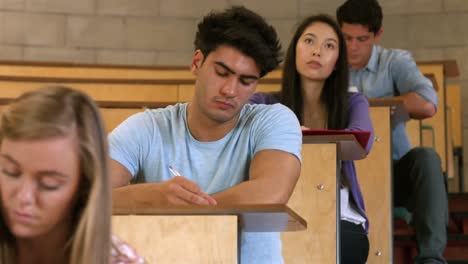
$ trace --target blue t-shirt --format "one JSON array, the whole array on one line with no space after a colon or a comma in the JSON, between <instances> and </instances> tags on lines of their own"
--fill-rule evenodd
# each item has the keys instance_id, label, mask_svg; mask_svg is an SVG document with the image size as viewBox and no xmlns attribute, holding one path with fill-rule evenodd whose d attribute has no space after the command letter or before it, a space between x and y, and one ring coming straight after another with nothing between
<instances>
[{"instance_id":1,"label":"blue t-shirt","mask_svg":"<svg viewBox=\"0 0 468 264\"><path fill-rule=\"evenodd\" d=\"M174 167L185 177L197 183L204 192L212 194L222 191L249 179L249 166L256 152L263 150L272 149L285 151L294 155L300 160L302 141L302 135L299 123L293 112L283 105L245 105L242 110L237 124L226 136L219 140L210 142L201 142L195 139L189 131L186 118L187 103L167 107L163 109L149 110L133 115L112 131L109 136L110 156L129 170L133 177L133 182L160 182L168 180L173 177L168 168L170 166ZM280 233L243 233L241 237L241 263L282 263Z\"/></svg>"},{"instance_id":2,"label":"blue t-shirt","mask_svg":"<svg viewBox=\"0 0 468 264\"><path fill-rule=\"evenodd\" d=\"M426 100L437 106L438 101L437 94L430 80L425 77L419 70L417 65L409 52L397 49L388 49L375 45L368 63L364 68L357 71L350 69L350 85L356 87L369 98L381 98L398 96L413 92L417 94ZM412 148L405 128L406 124L403 120L392 124L392 147L394 160L399 160Z\"/></svg>"}]
</instances>

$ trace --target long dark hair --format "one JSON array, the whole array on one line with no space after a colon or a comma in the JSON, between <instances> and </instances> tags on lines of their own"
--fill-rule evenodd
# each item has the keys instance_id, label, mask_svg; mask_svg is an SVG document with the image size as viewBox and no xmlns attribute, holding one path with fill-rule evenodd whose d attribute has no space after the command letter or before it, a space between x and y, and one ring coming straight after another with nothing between
<instances>
[{"instance_id":1,"label":"long dark hair","mask_svg":"<svg viewBox=\"0 0 468 264\"><path fill-rule=\"evenodd\" d=\"M327 15L321 14L308 17L300 23L291 41L287 51L283 70L282 87L280 97L282 103L292 109L302 124L303 122L303 95L301 87L301 80L296 68L296 47L299 39L307 27L312 24L319 22L324 23L332 27L338 37L339 43L339 53L334 71L330 75L325 81L320 100L325 104L328 114L327 119L328 129L344 129L347 125L348 121L347 112L347 108L349 77L349 73L346 49L346 44L343 35L339 26L334 19Z\"/></svg>"}]
</instances>

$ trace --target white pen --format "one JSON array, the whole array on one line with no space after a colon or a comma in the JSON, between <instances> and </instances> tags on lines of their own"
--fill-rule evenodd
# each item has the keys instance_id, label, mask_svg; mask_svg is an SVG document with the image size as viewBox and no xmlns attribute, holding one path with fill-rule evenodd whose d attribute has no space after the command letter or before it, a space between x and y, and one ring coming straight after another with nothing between
<instances>
[{"instance_id":1,"label":"white pen","mask_svg":"<svg viewBox=\"0 0 468 264\"><path fill-rule=\"evenodd\" d=\"M204 196L208 196L208 199L207 197L203 197L208 203L212 205L216 205L217 203L217 201L213 198L204 193L200 191L200 192L195 193L195 194ZM168 166L168 168L171 173L174 177L177 176L181 176L181 175L176 169L171 166Z\"/></svg>"},{"instance_id":2,"label":"white pen","mask_svg":"<svg viewBox=\"0 0 468 264\"><path fill-rule=\"evenodd\" d=\"M171 166L167 167L169 168L169 170L173 176L181 176L181 175L176 169Z\"/></svg>"}]
</instances>

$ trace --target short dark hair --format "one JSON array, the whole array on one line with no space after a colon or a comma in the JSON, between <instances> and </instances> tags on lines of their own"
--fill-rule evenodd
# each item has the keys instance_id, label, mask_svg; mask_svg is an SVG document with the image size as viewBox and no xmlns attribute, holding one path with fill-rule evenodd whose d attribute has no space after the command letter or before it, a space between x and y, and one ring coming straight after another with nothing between
<instances>
[{"instance_id":1,"label":"short dark hair","mask_svg":"<svg viewBox=\"0 0 468 264\"><path fill-rule=\"evenodd\" d=\"M234 6L222 12L212 12L203 18L199 24L194 43L195 49L199 49L206 58L210 53L222 45L228 45L238 50L244 54L252 58L260 69L260 77L276 68L281 61L281 45L276 32L274 28L270 25L259 15L243 7L238 6Z\"/></svg>"},{"instance_id":2,"label":"short dark hair","mask_svg":"<svg viewBox=\"0 0 468 264\"><path fill-rule=\"evenodd\" d=\"M333 72L328 77L325 82L320 99L325 105L328 113L327 119L328 129L344 129L348 123L348 115L347 111L348 103L349 70L348 65L345 40L340 28L336 21L330 16L323 14L306 17L298 26L290 43L286 55L283 70L281 97L281 103L289 107L296 115L303 125L303 97L301 86L301 79L297 70L296 63L296 46L301 36L308 27L315 23L323 23L329 25L334 31L338 37L339 53Z\"/></svg>"},{"instance_id":3,"label":"short dark hair","mask_svg":"<svg viewBox=\"0 0 468 264\"><path fill-rule=\"evenodd\" d=\"M358 24L363 25L368 27L369 31L375 34L381 29L383 17L382 10L377 0L348 0L342 5L337 9L336 14L338 22L341 27L345 23L354 24Z\"/></svg>"}]
</instances>

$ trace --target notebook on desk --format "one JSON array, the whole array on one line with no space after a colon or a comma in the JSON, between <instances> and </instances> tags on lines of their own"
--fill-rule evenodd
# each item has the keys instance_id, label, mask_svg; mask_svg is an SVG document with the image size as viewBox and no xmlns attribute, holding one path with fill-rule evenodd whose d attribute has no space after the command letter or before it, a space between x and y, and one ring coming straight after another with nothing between
<instances>
[{"instance_id":1,"label":"notebook on desk","mask_svg":"<svg viewBox=\"0 0 468 264\"><path fill-rule=\"evenodd\" d=\"M314 129L304 129L306 130L302 130L302 132L303 136L308 135L354 135L359 144L365 149L368 143L369 138L372 132L368 131L358 131L340 130L336 130Z\"/></svg>"}]
</instances>

